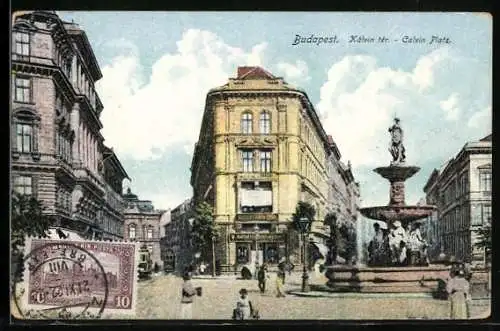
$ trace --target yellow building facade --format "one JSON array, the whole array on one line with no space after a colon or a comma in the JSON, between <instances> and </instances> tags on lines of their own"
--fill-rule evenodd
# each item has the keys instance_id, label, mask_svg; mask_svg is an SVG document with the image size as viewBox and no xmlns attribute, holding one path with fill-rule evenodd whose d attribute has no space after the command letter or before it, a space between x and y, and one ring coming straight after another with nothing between
<instances>
[{"instance_id":1,"label":"yellow building facade","mask_svg":"<svg viewBox=\"0 0 500 331\"><path fill-rule=\"evenodd\" d=\"M237 78L230 78L226 85L211 90L207 96L199 140L196 145L191 168L191 182L194 202L206 201L214 207L214 218L221 234L216 243L217 264L222 272L236 271L243 265L256 260L260 263L275 264L282 258L290 257L300 264L298 237L288 229L298 201L307 201L316 208L316 216L311 228L310 241L324 244L330 230L322 225L327 208L328 190L327 162L333 148L306 93L289 85L281 78L275 76L259 67L239 67Z\"/></svg>"}]
</instances>

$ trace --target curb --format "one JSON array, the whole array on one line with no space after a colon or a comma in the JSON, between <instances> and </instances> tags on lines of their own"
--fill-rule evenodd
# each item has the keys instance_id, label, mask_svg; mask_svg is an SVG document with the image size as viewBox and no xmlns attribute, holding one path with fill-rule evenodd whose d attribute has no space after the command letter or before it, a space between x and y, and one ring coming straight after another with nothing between
<instances>
[{"instance_id":1,"label":"curb","mask_svg":"<svg viewBox=\"0 0 500 331\"><path fill-rule=\"evenodd\" d=\"M331 298L388 298L386 299L393 298L419 298L434 299L431 294L425 293L365 293L333 292L325 292L317 291L303 292L295 290L296 291L287 291L288 294L300 297L307 297L316 298L320 297Z\"/></svg>"}]
</instances>

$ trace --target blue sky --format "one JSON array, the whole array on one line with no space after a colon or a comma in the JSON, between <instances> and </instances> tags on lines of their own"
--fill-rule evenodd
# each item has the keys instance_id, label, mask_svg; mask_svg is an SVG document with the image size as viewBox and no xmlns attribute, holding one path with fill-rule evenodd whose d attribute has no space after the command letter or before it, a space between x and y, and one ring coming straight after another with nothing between
<instances>
[{"instance_id":1,"label":"blue sky","mask_svg":"<svg viewBox=\"0 0 500 331\"><path fill-rule=\"evenodd\" d=\"M355 175L361 186L362 206L388 203L388 183L371 170L376 167L390 164L390 155L387 149L390 137L387 131L395 114L402 119L407 151L407 163L420 166L422 171L407 181L407 203L416 203L424 194L422 189L431 171L456 154L467 141L479 139L491 133L492 65L492 20L488 14L454 13L307 13L234 12L58 12L63 19L77 23L86 31L104 75L96 86L105 107L102 116L105 143L113 147L132 179L129 187L142 198L152 200L157 208L173 208L192 195L189 170L194 144L197 140L206 94L210 88L224 84L228 78L236 76L236 67L243 65L259 65L306 91L319 114L326 131L332 135L339 147L344 162L351 161ZM338 36L340 43L316 45L308 44L292 45L296 35L322 37ZM393 41L389 43L348 43L350 34L374 37L385 36ZM426 44L406 44L399 41L404 35L426 38ZM429 44L432 35L449 38L450 44Z\"/></svg>"}]
</instances>

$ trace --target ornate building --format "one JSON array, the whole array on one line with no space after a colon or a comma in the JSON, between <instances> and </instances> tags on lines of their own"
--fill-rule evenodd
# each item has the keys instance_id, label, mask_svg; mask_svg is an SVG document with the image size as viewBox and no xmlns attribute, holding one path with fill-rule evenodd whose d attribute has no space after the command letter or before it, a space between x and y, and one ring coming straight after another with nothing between
<instances>
[{"instance_id":1,"label":"ornate building","mask_svg":"<svg viewBox=\"0 0 500 331\"><path fill-rule=\"evenodd\" d=\"M153 263L158 265L160 268L164 265L161 258L160 237L160 223L162 219L162 215L168 211L160 210L156 210L150 200L140 200L137 195L133 194L129 187L127 193L123 196L126 203L126 208L124 214L125 218L124 225L124 239L131 241L138 241L150 251Z\"/></svg>"},{"instance_id":2,"label":"ornate building","mask_svg":"<svg viewBox=\"0 0 500 331\"><path fill-rule=\"evenodd\" d=\"M103 145L104 139L100 132L103 126L100 120L103 106L95 90L94 83L103 77L85 32L76 24L62 21L53 11L24 11L13 15L12 55L11 152L12 177L13 189L19 193L32 195L44 203L46 214L53 218L56 225L78 232L84 237L103 238L104 234L110 238L121 237L121 183L127 175L116 156ZM105 161L105 154L111 156Z\"/></svg>"},{"instance_id":3,"label":"ornate building","mask_svg":"<svg viewBox=\"0 0 500 331\"><path fill-rule=\"evenodd\" d=\"M332 151L328 158L327 169L328 177L327 181L328 185L328 197L327 212L333 214L336 219L336 223L338 227L344 225L352 231L356 233L356 223L359 219L360 193L359 183L355 181L349 161L346 166L341 160L341 154L332 137L329 134L328 139ZM316 244L320 254L325 255L326 248ZM334 229L328 229L329 225L324 225L328 232Z\"/></svg>"},{"instance_id":4,"label":"ornate building","mask_svg":"<svg viewBox=\"0 0 500 331\"><path fill-rule=\"evenodd\" d=\"M467 143L455 157L442 166L440 170L434 169L424 188L427 204L437 205L437 212L430 221L438 227L431 230L437 233L433 248L434 252L432 257L436 257L438 250L449 256L453 256L458 259L475 263L484 261L484 251L477 249L474 245L477 239L476 230L483 225L491 222L492 163L492 145L491 134L480 140Z\"/></svg>"},{"instance_id":5,"label":"ornate building","mask_svg":"<svg viewBox=\"0 0 500 331\"><path fill-rule=\"evenodd\" d=\"M165 236L161 239L162 255L162 259L164 262L164 266L172 270L181 271L186 266L193 262L194 253L192 249L191 240L191 228L193 220L193 211L191 199L187 199L178 206L171 210L169 223L165 224L164 228Z\"/></svg>"},{"instance_id":6,"label":"ornate building","mask_svg":"<svg viewBox=\"0 0 500 331\"><path fill-rule=\"evenodd\" d=\"M310 240L323 245L328 235L328 229L322 226L328 203L328 157L333 152L332 146L306 93L287 84L282 78L276 77L260 67L238 67L237 78L230 78L228 84L211 90L207 96L199 139L196 144L191 167L191 184L193 188L194 203L204 200L214 206L214 217L221 234L216 243L216 257L222 272L233 271L257 256L261 263L276 264L280 258L292 255L298 260L300 256L296 233L287 231L298 201L309 201L316 209L317 213L312 226Z\"/></svg>"}]
</instances>

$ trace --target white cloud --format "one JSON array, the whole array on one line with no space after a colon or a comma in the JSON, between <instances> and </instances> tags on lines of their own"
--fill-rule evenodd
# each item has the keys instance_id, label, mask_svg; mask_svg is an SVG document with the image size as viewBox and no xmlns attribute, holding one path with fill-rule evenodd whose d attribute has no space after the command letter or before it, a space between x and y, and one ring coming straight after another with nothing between
<instances>
[{"instance_id":1,"label":"white cloud","mask_svg":"<svg viewBox=\"0 0 500 331\"><path fill-rule=\"evenodd\" d=\"M468 127L475 129L477 128L481 128L488 127L490 131L485 133L491 133L492 110L491 106L487 107L486 107L480 111L476 112L473 116L472 115L467 123Z\"/></svg>"},{"instance_id":2,"label":"white cloud","mask_svg":"<svg viewBox=\"0 0 500 331\"><path fill-rule=\"evenodd\" d=\"M486 124L491 118L491 112L487 114L485 108L490 106L491 94L491 83L488 78L490 74L484 66L480 66L473 60L463 58L447 48L435 50L421 57L416 63L414 68L407 71L379 66L375 57L361 55L350 55L333 64L328 73L328 79L320 89L320 100L316 106L326 131L333 136L345 160L351 160L354 167L367 166L381 166L389 164L391 158L388 149L390 137L388 130L394 116L401 118L408 163L420 164L436 158L446 159L448 155L454 155L467 139L476 139L478 130L487 134L491 130ZM463 125L464 121L469 123L469 127Z\"/></svg>"},{"instance_id":3,"label":"white cloud","mask_svg":"<svg viewBox=\"0 0 500 331\"><path fill-rule=\"evenodd\" d=\"M310 76L308 74L308 66L303 60L298 60L294 62L296 63L280 62L277 65L278 72L283 73L285 81L296 82L305 82L310 80Z\"/></svg>"},{"instance_id":4,"label":"white cloud","mask_svg":"<svg viewBox=\"0 0 500 331\"><path fill-rule=\"evenodd\" d=\"M460 112L460 110L458 107L458 97L457 93L452 93L449 97L448 99L444 100L439 103L441 108L446 114L446 118L449 120L457 120Z\"/></svg>"},{"instance_id":5,"label":"white cloud","mask_svg":"<svg viewBox=\"0 0 500 331\"><path fill-rule=\"evenodd\" d=\"M267 43L255 45L249 52L228 45L216 35L208 31L188 29L177 43L177 51L162 56L153 66L150 77L143 79L143 69L139 61L139 53L136 46L125 40L112 41L111 45L124 50L127 55L120 55L113 59L112 63L102 69L103 77L97 87L105 108L102 115L103 131L107 144L115 147L120 156L128 156L135 159L146 159L156 157L167 148L176 146L191 150L198 137L206 94L211 88L224 84L228 78L234 76L238 65L260 65Z\"/></svg>"}]
</instances>

